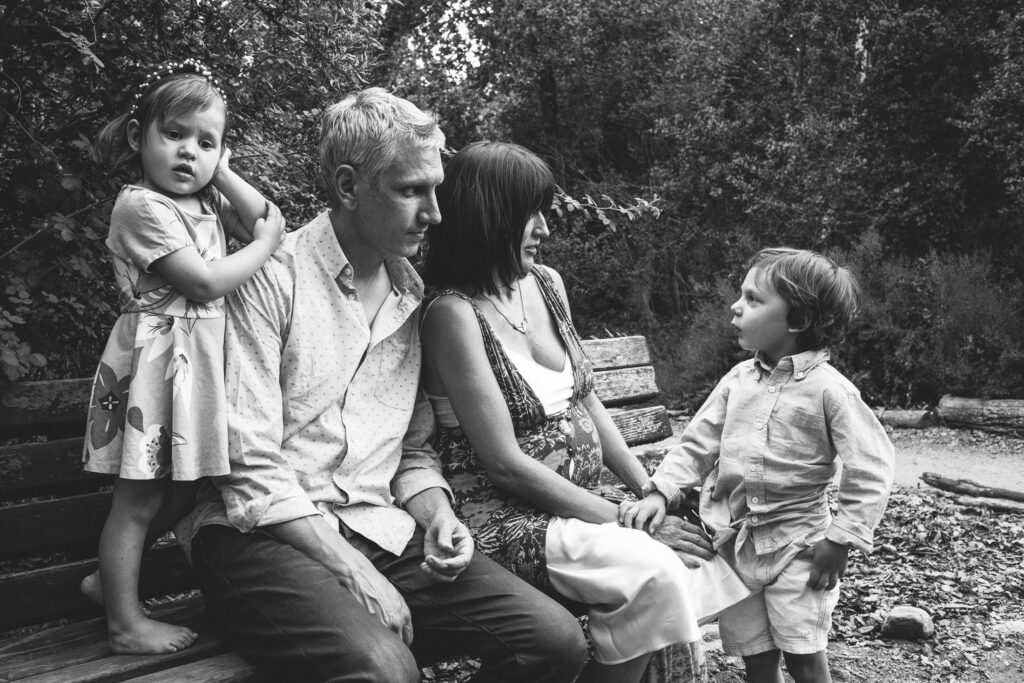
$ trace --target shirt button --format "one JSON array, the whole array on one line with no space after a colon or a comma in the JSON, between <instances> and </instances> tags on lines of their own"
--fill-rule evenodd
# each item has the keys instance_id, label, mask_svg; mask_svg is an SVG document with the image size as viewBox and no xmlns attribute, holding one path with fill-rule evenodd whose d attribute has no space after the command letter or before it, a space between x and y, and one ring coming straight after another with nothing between
<instances>
[{"instance_id":1,"label":"shirt button","mask_svg":"<svg viewBox=\"0 0 1024 683\"><path fill-rule=\"evenodd\" d=\"M757 469L757 465L753 463L752 462L749 466L749 469L752 471L756 471Z\"/></svg>"},{"instance_id":2,"label":"shirt button","mask_svg":"<svg viewBox=\"0 0 1024 683\"><path fill-rule=\"evenodd\" d=\"M796 379L803 379L805 376L805 372L801 371L795 374Z\"/></svg>"},{"instance_id":3,"label":"shirt button","mask_svg":"<svg viewBox=\"0 0 1024 683\"><path fill-rule=\"evenodd\" d=\"M775 393L777 389L777 387L773 385L772 385L768 387L769 394L770 393Z\"/></svg>"},{"instance_id":4,"label":"shirt button","mask_svg":"<svg viewBox=\"0 0 1024 683\"><path fill-rule=\"evenodd\" d=\"M759 497L755 496L754 496L752 497L751 498L751 502L755 504L759 503Z\"/></svg>"},{"instance_id":5,"label":"shirt button","mask_svg":"<svg viewBox=\"0 0 1024 683\"><path fill-rule=\"evenodd\" d=\"M756 523L759 519L760 518L756 515L752 515L750 519L751 519L751 521Z\"/></svg>"}]
</instances>

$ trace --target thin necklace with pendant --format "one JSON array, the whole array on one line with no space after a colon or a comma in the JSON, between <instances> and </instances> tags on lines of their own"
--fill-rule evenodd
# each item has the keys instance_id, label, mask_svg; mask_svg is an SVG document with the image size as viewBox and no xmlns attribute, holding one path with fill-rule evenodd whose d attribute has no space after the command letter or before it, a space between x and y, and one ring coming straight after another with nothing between
<instances>
[{"instance_id":1,"label":"thin necklace with pendant","mask_svg":"<svg viewBox=\"0 0 1024 683\"><path fill-rule=\"evenodd\" d=\"M527 319L521 286L518 288L522 317L522 321L518 323L513 322L497 305L488 295L482 295L513 330L526 336L527 332Z\"/></svg>"}]
</instances>

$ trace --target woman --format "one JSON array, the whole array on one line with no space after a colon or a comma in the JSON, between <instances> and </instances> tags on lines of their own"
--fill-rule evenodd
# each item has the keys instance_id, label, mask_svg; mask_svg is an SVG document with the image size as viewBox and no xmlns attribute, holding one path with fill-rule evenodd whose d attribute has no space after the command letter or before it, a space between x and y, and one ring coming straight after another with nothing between
<instances>
[{"instance_id":1,"label":"woman","mask_svg":"<svg viewBox=\"0 0 1024 683\"><path fill-rule=\"evenodd\" d=\"M428 246L422 277L436 291L423 311L422 336L424 353L423 386L433 405L438 426L437 448L455 496L456 511L471 529L480 550L535 586L585 607L596 652L581 681L638 681L654 652L672 644L685 644L690 678L697 679L701 670L698 619L711 616L747 594L736 575L717 557L691 572L671 549L642 532L617 526L617 505L588 491L596 487L602 462L632 490L643 491L650 481L593 391L592 370L570 318L563 285L558 273L537 263L539 245L550 235L543 213L551 206L554 178L542 160L518 145L483 142L468 145L450 161L437 195L443 222L428 229Z\"/></svg>"}]
</instances>

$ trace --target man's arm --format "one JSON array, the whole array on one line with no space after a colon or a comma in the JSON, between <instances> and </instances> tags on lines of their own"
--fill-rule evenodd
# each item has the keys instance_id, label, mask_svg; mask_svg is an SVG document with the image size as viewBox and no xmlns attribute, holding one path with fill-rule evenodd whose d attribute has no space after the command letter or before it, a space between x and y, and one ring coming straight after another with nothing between
<instances>
[{"instance_id":1,"label":"man's arm","mask_svg":"<svg viewBox=\"0 0 1024 683\"><path fill-rule=\"evenodd\" d=\"M398 505L402 506L426 532L423 551L425 558L422 568L434 581L451 582L467 567L473 555L473 541L469 531L457 518L451 506L451 491L441 472L437 454L429 444L433 431L433 414L428 399L420 391L403 443L402 458L392 484L392 491Z\"/></svg>"}]
</instances>

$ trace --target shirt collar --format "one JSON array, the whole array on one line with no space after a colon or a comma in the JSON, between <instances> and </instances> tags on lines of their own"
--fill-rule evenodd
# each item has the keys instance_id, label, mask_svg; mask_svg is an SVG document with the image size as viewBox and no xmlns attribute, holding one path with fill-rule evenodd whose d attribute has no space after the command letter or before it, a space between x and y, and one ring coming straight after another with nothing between
<instances>
[{"instance_id":1,"label":"shirt collar","mask_svg":"<svg viewBox=\"0 0 1024 683\"><path fill-rule=\"evenodd\" d=\"M784 357L774 366L769 365L760 351L756 353L754 359L754 366L762 374L770 374L773 370L778 369L788 372L798 381L803 380L814 368L830 359L830 352L826 349L814 349Z\"/></svg>"},{"instance_id":2,"label":"shirt collar","mask_svg":"<svg viewBox=\"0 0 1024 683\"><path fill-rule=\"evenodd\" d=\"M353 270L349 260L338 242L330 216L330 210L324 210L312 221L306 229L314 231L316 243L326 268L333 278L351 289L352 285ZM385 264L394 289L401 294L409 294L418 300L422 300L424 291L422 280L407 259L399 257L385 259Z\"/></svg>"}]
</instances>

